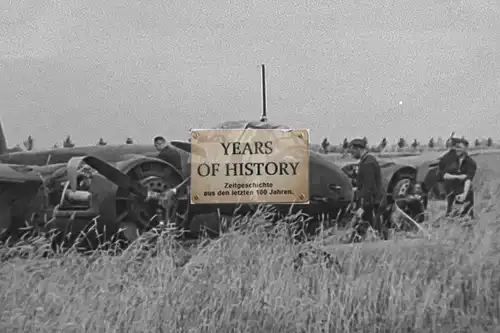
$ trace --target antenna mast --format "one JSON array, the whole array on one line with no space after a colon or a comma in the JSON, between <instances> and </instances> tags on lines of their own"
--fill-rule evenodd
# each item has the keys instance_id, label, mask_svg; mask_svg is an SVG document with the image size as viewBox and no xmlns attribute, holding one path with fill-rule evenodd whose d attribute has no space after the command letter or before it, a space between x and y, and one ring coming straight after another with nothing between
<instances>
[{"instance_id":1,"label":"antenna mast","mask_svg":"<svg viewBox=\"0 0 500 333\"><path fill-rule=\"evenodd\" d=\"M260 121L263 122L267 122L267 113L266 94L266 89L265 70L265 65L263 64L261 65L262 85L262 107L262 112Z\"/></svg>"}]
</instances>

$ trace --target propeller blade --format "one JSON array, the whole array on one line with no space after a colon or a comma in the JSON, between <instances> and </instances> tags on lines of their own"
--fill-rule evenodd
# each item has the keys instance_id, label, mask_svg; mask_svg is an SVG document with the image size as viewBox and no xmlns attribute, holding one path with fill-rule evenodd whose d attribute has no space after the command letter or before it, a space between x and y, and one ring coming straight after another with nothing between
<instances>
[{"instance_id":1,"label":"propeller blade","mask_svg":"<svg viewBox=\"0 0 500 333\"><path fill-rule=\"evenodd\" d=\"M113 166L106 162L96 157L92 156L87 156L83 159L83 163L84 162L110 181L119 187L124 189L131 193L144 198L147 198L148 194L148 190L140 184L134 181L129 177L125 174Z\"/></svg>"}]
</instances>

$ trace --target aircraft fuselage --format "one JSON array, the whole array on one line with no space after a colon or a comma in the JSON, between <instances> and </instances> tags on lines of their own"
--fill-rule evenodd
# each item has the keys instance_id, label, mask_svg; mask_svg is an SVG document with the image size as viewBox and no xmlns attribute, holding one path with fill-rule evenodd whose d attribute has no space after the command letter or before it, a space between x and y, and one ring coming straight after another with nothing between
<instances>
[{"instance_id":1,"label":"aircraft fuselage","mask_svg":"<svg viewBox=\"0 0 500 333\"><path fill-rule=\"evenodd\" d=\"M67 148L55 148L46 150L34 151L27 151L4 154L0 155L0 163L24 165L33 165L40 166L54 164L67 163L73 157L92 155L111 163L117 162L126 158L126 155L130 155L135 154L155 157L159 154L152 145L125 144L123 145L91 146Z\"/></svg>"}]
</instances>

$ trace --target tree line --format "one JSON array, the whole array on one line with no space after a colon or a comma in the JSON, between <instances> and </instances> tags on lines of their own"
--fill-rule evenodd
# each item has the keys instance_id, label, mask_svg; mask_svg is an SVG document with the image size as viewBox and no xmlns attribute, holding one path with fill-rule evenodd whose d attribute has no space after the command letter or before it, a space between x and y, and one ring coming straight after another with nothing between
<instances>
[{"instance_id":1,"label":"tree line","mask_svg":"<svg viewBox=\"0 0 500 333\"><path fill-rule=\"evenodd\" d=\"M52 146L52 148L72 148L76 146L76 145L72 140L70 135L68 135L62 142L61 146L57 143ZM35 139L30 134L27 139L23 141L24 150L30 151L34 149L35 147ZM101 137L96 144L96 146L106 146L107 142ZM134 143L133 139L129 137L125 140L125 144L132 144ZM19 151L23 150L18 144L17 146L12 149L12 152Z\"/></svg>"},{"instance_id":2,"label":"tree line","mask_svg":"<svg viewBox=\"0 0 500 333\"><path fill-rule=\"evenodd\" d=\"M393 145L390 147L400 149L411 148L415 150L426 147L431 149L438 148L446 148L450 146L451 140L454 136L454 132L445 142L440 136L436 141L434 138L430 138L426 145L422 145L417 139L413 139L410 144L402 137ZM321 148L322 152L331 152L339 150L348 150L350 140L346 137L338 146L332 146L329 142L327 138L324 138L321 144ZM381 152L389 148L389 143L387 138L383 138L378 145L374 145L370 146L366 136L362 139L365 140L367 146L373 151ZM485 147L489 148L494 146L493 139L490 137L486 139L475 139L471 146L478 148Z\"/></svg>"},{"instance_id":3,"label":"tree line","mask_svg":"<svg viewBox=\"0 0 500 333\"><path fill-rule=\"evenodd\" d=\"M449 146L451 138L455 135L453 134L445 141L440 137L436 140L431 137L426 145L422 145L419 141L415 139L409 144L404 137L402 137L391 147L400 149L409 148L416 150L425 147L432 149L435 148L445 148ZM346 138L338 145L332 146L326 137L325 137L320 146L322 152L333 152L339 150L347 150L350 142L348 138ZM387 138L383 138L379 144L375 146L369 146L368 138L363 138L372 151L383 151L390 147ZM477 148L484 147L493 147L494 143L492 138L490 137L486 139L475 139L472 146ZM60 145L56 143L52 148L71 148L75 147L75 143L72 140L70 135L67 135ZM24 149L28 151L35 149L35 139L30 135L23 143ZM96 144L96 146L106 146L107 142L101 137ZM125 144L134 144L134 140L129 137L125 140ZM12 152L24 150L18 145L12 149Z\"/></svg>"}]
</instances>

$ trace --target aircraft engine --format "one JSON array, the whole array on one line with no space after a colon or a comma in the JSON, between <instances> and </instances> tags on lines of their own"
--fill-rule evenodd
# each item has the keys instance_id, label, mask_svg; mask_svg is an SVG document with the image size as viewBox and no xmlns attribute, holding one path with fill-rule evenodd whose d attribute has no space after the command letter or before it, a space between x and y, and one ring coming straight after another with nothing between
<instances>
[{"instance_id":1,"label":"aircraft engine","mask_svg":"<svg viewBox=\"0 0 500 333\"><path fill-rule=\"evenodd\" d=\"M180 184L183 179L169 164L157 159L140 156L125 161L121 161L114 166L98 159L98 167L94 168L85 164L85 158L93 159L94 163L97 159L87 157L73 159L68 162L67 169L68 177L61 194L59 204L54 208L52 227L65 233L80 234L89 228L90 222L96 221L97 229L101 232L116 234L121 230L121 238L131 241L144 231L156 226L163 220L168 210L174 210L175 214L186 215L188 210L187 197L176 196L181 200L165 200L166 196L170 190Z\"/></svg>"}]
</instances>

